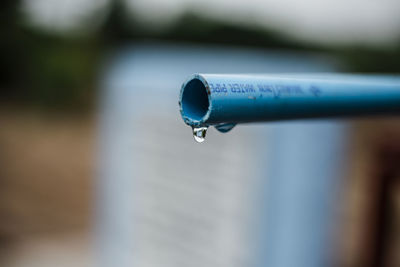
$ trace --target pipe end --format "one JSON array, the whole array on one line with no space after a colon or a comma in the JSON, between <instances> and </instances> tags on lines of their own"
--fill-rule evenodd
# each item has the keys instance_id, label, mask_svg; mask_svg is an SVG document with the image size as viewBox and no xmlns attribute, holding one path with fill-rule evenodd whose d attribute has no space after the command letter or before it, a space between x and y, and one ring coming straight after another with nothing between
<instances>
[{"instance_id":1,"label":"pipe end","mask_svg":"<svg viewBox=\"0 0 400 267\"><path fill-rule=\"evenodd\" d=\"M209 116L211 108L211 100L210 95L211 93L208 85L205 79L199 74L195 74L183 83L180 94L180 112L183 119L185 123L191 126L205 126L205 123Z\"/></svg>"}]
</instances>

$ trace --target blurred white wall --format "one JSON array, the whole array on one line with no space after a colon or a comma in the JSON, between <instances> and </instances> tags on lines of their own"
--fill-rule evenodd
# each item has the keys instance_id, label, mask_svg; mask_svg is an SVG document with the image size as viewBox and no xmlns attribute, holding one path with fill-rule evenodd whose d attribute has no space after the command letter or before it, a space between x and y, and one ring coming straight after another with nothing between
<instances>
[{"instance_id":1,"label":"blurred white wall","mask_svg":"<svg viewBox=\"0 0 400 267\"><path fill-rule=\"evenodd\" d=\"M333 178L339 176L344 132L343 125L337 122L304 122L264 124L239 125L227 134L218 133L214 128L208 130L206 141L200 144L194 141L189 127L181 121L178 106L178 97L181 84L193 72L218 73L250 73L328 71L334 67L327 58L308 54L251 51L216 47L203 47L151 44L142 44L120 51L108 63L102 83L103 91L101 107L97 191L96 242L97 250L96 259L101 266L179 267L189 266L242 267L264 265L268 262L270 267L317 267L319 263L328 261L330 244L328 237L331 227L326 221L333 221L333 211L330 204L333 199L334 185L341 180ZM311 202L322 203L316 209ZM300 215L297 211L309 208Z\"/></svg>"}]
</instances>

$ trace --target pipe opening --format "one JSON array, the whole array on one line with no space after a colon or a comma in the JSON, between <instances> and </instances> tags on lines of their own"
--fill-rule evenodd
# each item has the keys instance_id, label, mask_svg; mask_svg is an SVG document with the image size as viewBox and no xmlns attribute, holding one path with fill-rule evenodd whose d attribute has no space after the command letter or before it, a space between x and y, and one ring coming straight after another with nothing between
<instances>
[{"instance_id":1,"label":"pipe opening","mask_svg":"<svg viewBox=\"0 0 400 267\"><path fill-rule=\"evenodd\" d=\"M183 89L182 97L181 102L182 108L182 112L183 116L193 120L199 121L207 114L209 107L209 100L206 88L202 81L198 79L193 79L187 83Z\"/></svg>"}]
</instances>

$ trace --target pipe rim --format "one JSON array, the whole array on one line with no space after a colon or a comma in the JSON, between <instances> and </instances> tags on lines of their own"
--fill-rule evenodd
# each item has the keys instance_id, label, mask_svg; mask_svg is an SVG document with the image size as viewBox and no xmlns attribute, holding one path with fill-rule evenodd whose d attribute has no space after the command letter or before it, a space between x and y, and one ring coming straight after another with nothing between
<instances>
[{"instance_id":1,"label":"pipe rim","mask_svg":"<svg viewBox=\"0 0 400 267\"><path fill-rule=\"evenodd\" d=\"M204 126L206 122L210 115L212 102L211 101L211 94L208 83L202 75L198 74L194 74L185 81L182 86L180 94L180 100L179 102L181 115L185 123L191 126Z\"/></svg>"}]
</instances>

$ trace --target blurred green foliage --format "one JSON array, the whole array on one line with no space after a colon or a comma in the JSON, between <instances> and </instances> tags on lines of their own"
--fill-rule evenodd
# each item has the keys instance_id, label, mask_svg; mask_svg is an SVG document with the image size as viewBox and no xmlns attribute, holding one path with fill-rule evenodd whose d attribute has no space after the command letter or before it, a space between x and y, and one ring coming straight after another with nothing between
<instances>
[{"instance_id":1,"label":"blurred green foliage","mask_svg":"<svg viewBox=\"0 0 400 267\"><path fill-rule=\"evenodd\" d=\"M340 49L336 48L331 48L328 52L340 59L343 64L346 71L353 72L380 73L400 74L400 41L396 46L389 48L382 48L354 47L348 47Z\"/></svg>"},{"instance_id":2,"label":"blurred green foliage","mask_svg":"<svg viewBox=\"0 0 400 267\"><path fill-rule=\"evenodd\" d=\"M94 83L96 67L98 63L100 53L99 48L95 40L85 39L70 39L57 37L36 33L25 41L30 43L28 53L25 52L24 63L25 79L18 89L18 99L27 101L44 106L58 107L71 106L81 106L87 104L91 101L94 88Z\"/></svg>"},{"instance_id":3,"label":"blurred green foliage","mask_svg":"<svg viewBox=\"0 0 400 267\"><path fill-rule=\"evenodd\" d=\"M95 88L96 68L99 62L101 50L96 36L74 37L46 32L26 25L19 11L18 1L11 1L7 0L1 4L1 17L2 21L0 31L1 36L0 45L0 58L2 63L0 67L0 79L1 97L4 101L22 103L43 107L60 108L83 108L92 102Z\"/></svg>"},{"instance_id":4,"label":"blurred green foliage","mask_svg":"<svg viewBox=\"0 0 400 267\"><path fill-rule=\"evenodd\" d=\"M308 47L302 45L301 43L295 42L288 37L277 31L269 30L256 25L252 26L237 24L230 24L226 22L200 16L194 13L187 12L170 28L158 36L152 36L163 39L180 42L207 43L215 44L232 45L251 47L271 48L282 49L307 49Z\"/></svg>"},{"instance_id":5,"label":"blurred green foliage","mask_svg":"<svg viewBox=\"0 0 400 267\"><path fill-rule=\"evenodd\" d=\"M395 48L379 49L374 49L366 47L324 47L316 45L302 43L284 35L279 32L255 26L245 26L203 17L189 12L185 14L172 25L163 31L150 31L139 23L134 23L121 0L115 0L110 3L107 17L102 25L98 30L86 35L69 35L57 33L50 33L26 24L19 10L19 1L3 0L0 9L0 61L0 78L1 98L8 101L53 108L79 108L90 107L96 93L96 75L101 61L105 54L119 45L127 42L132 43L144 39L192 43L221 44L272 49L308 50L321 52L330 55L343 63L344 71L361 72L400 73L400 42Z\"/></svg>"}]
</instances>

